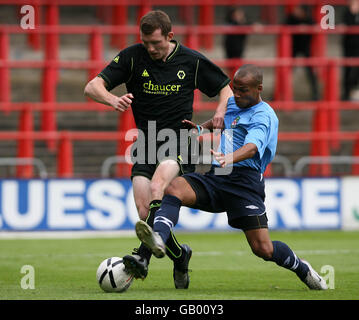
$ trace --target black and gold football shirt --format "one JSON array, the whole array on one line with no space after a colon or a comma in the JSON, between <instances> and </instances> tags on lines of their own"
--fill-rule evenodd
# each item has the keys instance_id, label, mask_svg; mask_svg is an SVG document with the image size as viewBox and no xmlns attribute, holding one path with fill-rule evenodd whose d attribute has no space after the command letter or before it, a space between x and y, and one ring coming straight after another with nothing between
<instances>
[{"instance_id":1,"label":"black and gold football shirt","mask_svg":"<svg viewBox=\"0 0 359 320\"><path fill-rule=\"evenodd\" d=\"M222 88L228 84L230 80L221 69L200 53L184 46L175 41L176 46L165 62L164 60L152 60L143 44L135 44L121 51L101 72L98 76L102 77L105 81L109 91L122 83L126 84L127 92L133 94L132 109L137 128L146 131L149 121L156 121L156 129L171 128L175 130L182 128L182 119L192 120L194 90L198 89L209 97L215 97Z\"/></svg>"}]
</instances>

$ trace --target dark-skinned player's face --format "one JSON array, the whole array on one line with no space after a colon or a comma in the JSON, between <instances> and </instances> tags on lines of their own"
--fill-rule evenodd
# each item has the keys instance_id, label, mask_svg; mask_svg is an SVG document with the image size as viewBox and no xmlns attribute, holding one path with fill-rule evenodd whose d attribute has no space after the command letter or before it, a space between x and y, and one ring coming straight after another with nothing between
<instances>
[{"instance_id":1,"label":"dark-skinned player's face","mask_svg":"<svg viewBox=\"0 0 359 320\"><path fill-rule=\"evenodd\" d=\"M262 84L258 84L251 75L247 75L242 77L236 74L232 82L232 88L236 105L241 108L248 108L253 106L257 104L261 101L260 94L262 90Z\"/></svg>"}]
</instances>

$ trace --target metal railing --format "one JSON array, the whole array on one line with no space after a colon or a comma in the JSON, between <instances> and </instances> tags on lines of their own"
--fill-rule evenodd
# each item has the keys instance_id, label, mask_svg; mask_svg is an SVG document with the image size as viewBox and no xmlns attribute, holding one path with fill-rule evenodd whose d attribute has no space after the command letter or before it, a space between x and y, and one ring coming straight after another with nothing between
<instances>
[{"instance_id":1,"label":"metal railing","mask_svg":"<svg viewBox=\"0 0 359 320\"><path fill-rule=\"evenodd\" d=\"M303 176L303 172L305 167L312 164L320 164L327 163L336 165L339 164L348 164L350 165L359 164L359 157L347 156L304 156L298 159L293 165L289 159L285 156L280 155L276 155L271 164L278 164L282 166L285 177L298 177ZM35 158L18 158L8 157L6 158L0 158L0 166L11 166L32 165L36 167L41 179L47 179L48 173L45 164L41 159ZM123 164L128 163L126 156L111 156L104 160L101 166L101 178L107 178L111 177L111 167L116 164ZM209 157L203 157L202 155L199 159L199 164L210 164Z\"/></svg>"},{"instance_id":2,"label":"metal railing","mask_svg":"<svg viewBox=\"0 0 359 320\"><path fill-rule=\"evenodd\" d=\"M298 159L293 165L291 161L285 156L280 155L276 155L274 159L272 160L271 164L278 164L282 166L285 177L299 177L303 175L303 170L307 165L314 164L321 164L325 163L336 164L359 164L359 157L347 156L304 156ZM121 164L128 163L125 156L111 156L104 160L101 167L101 177L106 178L110 178L111 167L116 164ZM201 156L200 159L199 164L210 164L209 157L205 157Z\"/></svg>"},{"instance_id":3,"label":"metal railing","mask_svg":"<svg viewBox=\"0 0 359 320\"><path fill-rule=\"evenodd\" d=\"M111 167L115 164L123 164L127 163L126 156L111 156L104 160L101 167L101 177L105 178L109 178L110 177L110 173Z\"/></svg>"},{"instance_id":4,"label":"metal railing","mask_svg":"<svg viewBox=\"0 0 359 320\"><path fill-rule=\"evenodd\" d=\"M300 176L303 174L303 170L307 165L314 164L322 164L326 163L333 164L359 164L359 157L351 156L305 156L298 159L293 167L292 176Z\"/></svg>"},{"instance_id":5,"label":"metal railing","mask_svg":"<svg viewBox=\"0 0 359 320\"><path fill-rule=\"evenodd\" d=\"M8 157L6 158L0 158L0 166L11 166L32 165L38 168L39 176L42 179L46 179L48 176L47 170L45 165L42 160L41 160L37 158L18 158Z\"/></svg>"}]
</instances>

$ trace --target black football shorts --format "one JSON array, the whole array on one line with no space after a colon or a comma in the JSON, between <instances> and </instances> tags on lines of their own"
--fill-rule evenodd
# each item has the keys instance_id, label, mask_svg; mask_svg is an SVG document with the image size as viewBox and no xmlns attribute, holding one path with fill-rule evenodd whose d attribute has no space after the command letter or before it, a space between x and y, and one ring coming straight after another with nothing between
<instances>
[{"instance_id":1,"label":"black football shorts","mask_svg":"<svg viewBox=\"0 0 359 320\"><path fill-rule=\"evenodd\" d=\"M168 139L163 142L152 143L147 143L144 151L134 145L133 146L133 150L131 151L134 157L133 159L138 159L139 161L134 161L131 173L131 179L135 176L144 176L151 180L159 164L162 161L169 159L175 160L179 165L180 169L180 175L193 172L195 171L195 167L198 162L200 150L200 146L197 140L193 138L185 141L178 134L172 146ZM138 152L145 152L140 158Z\"/></svg>"}]
</instances>

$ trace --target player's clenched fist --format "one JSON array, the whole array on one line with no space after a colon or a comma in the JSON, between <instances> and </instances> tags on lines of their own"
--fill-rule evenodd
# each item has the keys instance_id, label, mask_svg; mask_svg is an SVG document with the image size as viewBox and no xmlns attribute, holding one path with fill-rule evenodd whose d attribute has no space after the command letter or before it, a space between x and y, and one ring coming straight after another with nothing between
<instances>
[{"instance_id":1,"label":"player's clenched fist","mask_svg":"<svg viewBox=\"0 0 359 320\"><path fill-rule=\"evenodd\" d=\"M132 100L134 98L132 94L130 93L128 93L120 97L114 96L113 97L113 101L111 101L111 105L115 110L120 111L122 112L126 110L131 106Z\"/></svg>"}]
</instances>

